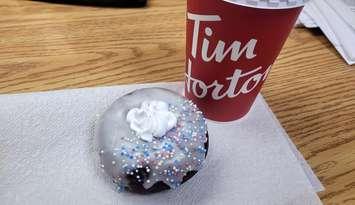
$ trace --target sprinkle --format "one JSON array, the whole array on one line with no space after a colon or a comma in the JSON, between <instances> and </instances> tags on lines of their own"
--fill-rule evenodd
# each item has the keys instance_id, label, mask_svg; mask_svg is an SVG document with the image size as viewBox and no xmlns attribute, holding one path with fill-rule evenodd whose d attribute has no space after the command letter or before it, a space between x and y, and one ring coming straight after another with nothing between
<instances>
[{"instance_id":1,"label":"sprinkle","mask_svg":"<svg viewBox=\"0 0 355 205\"><path fill-rule=\"evenodd\" d=\"M145 157L148 157L150 155L148 151L144 151L143 153Z\"/></svg>"},{"instance_id":2,"label":"sprinkle","mask_svg":"<svg viewBox=\"0 0 355 205\"><path fill-rule=\"evenodd\" d=\"M198 170L202 165L206 151L204 144L207 140L206 134L207 130L206 123L201 112L191 100L181 100L177 106L169 104L169 110L178 115L178 121L177 125L160 138L153 138L153 142L142 142L137 134L133 130L130 136L124 137L126 147L123 146L112 153L114 157L121 154L119 163L122 159L122 172L132 175L140 182L150 183L162 180L167 181L171 188L177 188L182 183L182 178L189 170ZM155 177L149 180L144 180L137 169L143 168L149 175ZM116 161L112 161L112 164L116 164ZM121 184L122 189L126 188Z\"/></svg>"}]
</instances>

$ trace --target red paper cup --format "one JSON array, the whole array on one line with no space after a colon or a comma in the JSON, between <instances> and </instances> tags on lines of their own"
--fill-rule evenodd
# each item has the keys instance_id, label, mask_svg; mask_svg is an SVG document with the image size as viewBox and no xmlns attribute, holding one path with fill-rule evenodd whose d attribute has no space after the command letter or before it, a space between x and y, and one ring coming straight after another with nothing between
<instances>
[{"instance_id":1,"label":"red paper cup","mask_svg":"<svg viewBox=\"0 0 355 205\"><path fill-rule=\"evenodd\" d=\"M225 0L188 0L187 7L187 34L185 95L196 104L205 114L208 119L219 121L229 121L236 120L244 116L249 111L259 92L271 68L303 7L303 0L235 0L234 2Z\"/></svg>"}]
</instances>

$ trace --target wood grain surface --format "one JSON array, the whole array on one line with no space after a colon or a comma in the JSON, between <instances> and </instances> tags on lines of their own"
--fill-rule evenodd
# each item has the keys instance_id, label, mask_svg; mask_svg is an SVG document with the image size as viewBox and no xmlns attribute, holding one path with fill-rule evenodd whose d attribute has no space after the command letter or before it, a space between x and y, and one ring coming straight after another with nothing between
<instances>
[{"instance_id":1,"label":"wood grain surface","mask_svg":"<svg viewBox=\"0 0 355 205\"><path fill-rule=\"evenodd\" d=\"M121 84L134 83L183 80L184 66L185 36L185 0L151 0L147 8L134 9L85 7L53 4L23 0L0 0L0 93L14 93ZM325 205L355 205L355 67L346 65L342 59L323 35L318 30L294 29L271 72L262 92L271 107L293 140L324 184L326 191L319 194Z\"/></svg>"}]
</instances>

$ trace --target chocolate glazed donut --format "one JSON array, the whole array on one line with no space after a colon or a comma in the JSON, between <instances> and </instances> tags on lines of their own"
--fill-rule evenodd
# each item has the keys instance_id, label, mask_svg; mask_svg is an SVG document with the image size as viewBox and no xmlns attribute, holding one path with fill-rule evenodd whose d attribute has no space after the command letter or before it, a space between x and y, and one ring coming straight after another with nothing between
<instances>
[{"instance_id":1,"label":"chocolate glazed donut","mask_svg":"<svg viewBox=\"0 0 355 205\"><path fill-rule=\"evenodd\" d=\"M165 89L157 88L150 88L138 90L123 96L114 102L101 118L99 124L98 141L98 145L101 163L100 166L112 179L118 191L128 191L141 194L145 194L154 193L169 189L175 189L195 175L200 170L207 155L208 143L207 125L202 113L192 102L173 92Z\"/></svg>"},{"instance_id":2,"label":"chocolate glazed donut","mask_svg":"<svg viewBox=\"0 0 355 205\"><path fill-rule=\"evenodd\" d=\"M150 194L159 192L170 189L170 187L164 183L165 182L160 181L154 184L151 188L147 189L144 188L142 182L137 182L136 177L137 179L137 175L142 178L147 179L145 178L149 178L149 173L147 173L145 169L139 168L141 169L136 169L139 171L137 172L135 171L136 174L132 175L126 175L127 178L129 182L129 186L125 189L127 189L131 192L142 194ZM189 171L183 178L182 184L183 183L187 181L194 176L197 172L198 171ZM206 152L205 157L207 157L208 149L208 145L209 145L208 141L207 141L204 146L207 151ZM207 136L208 139L208 133L206 136Z\"/></svg>"}]
</instances>

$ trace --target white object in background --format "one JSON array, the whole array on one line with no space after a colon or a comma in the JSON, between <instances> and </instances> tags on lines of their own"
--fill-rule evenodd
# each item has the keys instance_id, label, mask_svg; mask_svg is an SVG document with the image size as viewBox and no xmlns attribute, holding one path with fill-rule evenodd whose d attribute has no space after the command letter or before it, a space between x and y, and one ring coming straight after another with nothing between
<instances>
[{"instance_id":1,"label":"white object in background","mask_svg":"<svg viewBox=\"0 0 355 205\"><path fill-rule=\"evenodd\" d=\"M355 58L351 57L355 55L354 50L355 46L352 46L355 38L355 30L353 33L351 28L343 21L341 21L340 17L336 13L325 1L321 0L312 0L307 3L303 10L307 14L313 19L327 37L328 39L339 53L349 65L355 64Z\"/></svg>"},{"instance_id":2,"label":"white object in background","mask_svg":"<svg viewBox=\"0 0 355 205\"><path fill-rule=\"evenodd\" d=\"M299 16L299 20L298 18L299 23L303 25L304 27L309 28L317 28L318 26L314 20L308 13L303 11Z\"/></svg>"},{"instance_id":3,"label":"white object in background","mask_svg":"<svg viewBox=\"0 0 355 205\"><path fill-rule=\"evenodd\" d=\"M311 18L320 28L329 40L334 46L347 63L351 65L355 63L355 31L353 23L355 19L353 18L355 10L352 6L346 5L343 1L323 0L312 0L307 3L301 15L300 22L305 25L309 25L310 19L305 17L307 16ZM343 6L339 7L340 3Z\"/></svg>"},{"instance_id":4,"label":"white object in background","mask_svg":"<svg viewBox=\"0 0 355 205\"><path fill-rule=\"evenodd\" d=\"M338 16L342 18L342 20L348 24L348 26L352 27L354 30L354 34L355 32L355 0L352 0L347 2L343 1L325 0L328 5L333 9L334 9ZM355 45L354 46L355 48Z\"/></svg>"},{"instance_id":5,"label":"white object in background","mask_svg":"<svg viewBox=\"0 0 355 205\"><path fill-rule=\"evenodd\" d=\"M118 194L106 183L92 157L96 154L91 146L94 135L93 128L97 114L102 114L115 99L135 89L147 87L164 87L180 93L183 89L183 84L179 83L157 84L129 85L110 87L81 89L12 95L0 95L0 200L2 205L42 205L100 204L151 205L162 204L166 205L189 204L228 204L273 205L317 205L322 204L314 191L294 154L290 148L284 132L264 101L260 94L248 115L240 121L229 123L219 123L208 122L210 146L204 168L178 190L159 193L145 196L126 193Z\"/></svg>"},{"instance_id":6,"label":"white object in background","mask_svg":"<svg viewBox=\"0 0 355 205\"><path fill-rule=\"evenodd\" d=\"M354 7L353 9L355 9L355 1L355 0L344 0L342 1L348 5L348 6L353 7Z\"/></svg>"},{"instance_id":7,"label":"white object in background","mask_svg":"<svg viewBox=\"0 0 355 205\"><path fill-rule=\"evenodd\" d=\"M328 1L320 0L315 0L309 3L313 4L317 5L316 6L322 14L325 19L332 29L337 37L346 54L346 58L352 60L350 61L355 61L355 30L344 21L335 11L328 3Z\"/></svg>"}]
</instances>

